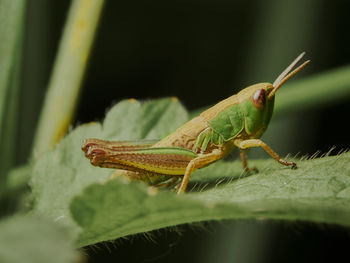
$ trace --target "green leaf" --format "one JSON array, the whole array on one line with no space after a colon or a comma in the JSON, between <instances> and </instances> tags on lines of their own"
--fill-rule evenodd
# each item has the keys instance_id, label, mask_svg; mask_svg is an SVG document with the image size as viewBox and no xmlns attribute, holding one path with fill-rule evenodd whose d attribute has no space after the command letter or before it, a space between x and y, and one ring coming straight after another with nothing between
<instances>
[{"instance_id":1,"label":"green leaf","mask_svg":"<svg viewBox=\"0 0 350 263\"><path fill-rule=\"evenodd\" d=\"M130 184L117 180L111 181L104 185L98 184L91 185L84 190L83 194L75 198L71 206L73 217L83 229L78 240L78 245L83 246L128 235L180 224L209 220L245 218L267 219L304 220L316 222L332 223L346 226L350 226L350 161L350 154L299 162L299 169L293 170L282 168L272 160L262 160L253 162L262 171L256 175L238 179L241 175L239 162L220 162L200 171L193 175L189 189L197 185L191 192L180 197L169 191L161 191L156 194L137 184Z\"/></svg>"},{"instance_id":2,"label":"green leaf","mask_svg":"<svg viewBox=\"0 0 350 263\"><path fill-rule=\"evenodd\" d=\"M118 139L136 139L140 138L155 139L163 137L181 125L188 119L187 113L180 103L173 99L161 99L154 101L150 101L143 104L134 100L123 101L114 106L107 115L103 124L96 123L92 123L78 127L61 141L54 150L46 154L34 163L31 181L35 203L35 213L48 217L54 221L70 227L74 232L78 230L70 215L69 204L72 198L81 192L84 188L92 183L98 182L101 183L110 176L113 170L93 167L85 157L81 150L81 146L84 139L89 138Z\"/></svg>"},{"instance_id":3,"label":"green leaf","mask_svg":"<svg viewBox=\"0 0 350 263\"><path fill-rule=\"evenodd\" d=\"M260 173L244 177L240 162L221 161L199 170L193 174L186 194L179 196L167 189L155 191L143 184L136 182L128 183L121 180L104 181L113 171L91 166L80 150L81 141L87 137L107 139L130 139L162 137L187 120L187 114L178 102L167 99L142 103L128 101L123 101L111 109L102 125L92 124L80 126L71 133L52 151L35 163L32 184L36 200L35 213L45 215L70 227L77 236L77 246L84 246L133 234L180 224L208 220L243 218L268 219L303 220L336 224L350 226L350 154L303 161L298 161L299 169L293 170L282 166L272 159L253 161L249 163L259 168Z\"/></svg>"},{"instance_id":4,"label":"green leaf","mask_svg":"<svg viewBox=\"0 0 350 263\"><path fill-rule=\"evenodd\" d=\"M17 217L8 218L0 222L0 262L13 263L20 263L24 262L29 263L44 263L48 262L53 263L62 263L77 262L78 257L78 253L74 250L72 237L68 234L66 230L46 220L25 216L15 216Z\"/></svg>"}]
</instances>

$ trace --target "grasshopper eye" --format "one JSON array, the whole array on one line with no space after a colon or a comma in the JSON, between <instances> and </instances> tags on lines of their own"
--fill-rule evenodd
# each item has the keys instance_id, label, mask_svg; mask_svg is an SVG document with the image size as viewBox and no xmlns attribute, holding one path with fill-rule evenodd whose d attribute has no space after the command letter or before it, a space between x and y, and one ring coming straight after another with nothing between
<instances>
[{"instance_id":1,"label":"grasshopper eye","mask_svg":"<svg viewBox=\"0 0 350 263\"><path fill-rule=\"evenodd\" d=\"M265 89L259 89L255 91L252 97L252 101L254 106L258 109L261 110L264 108L266 101L266 93Z\"/></svg>"}]
</instances>

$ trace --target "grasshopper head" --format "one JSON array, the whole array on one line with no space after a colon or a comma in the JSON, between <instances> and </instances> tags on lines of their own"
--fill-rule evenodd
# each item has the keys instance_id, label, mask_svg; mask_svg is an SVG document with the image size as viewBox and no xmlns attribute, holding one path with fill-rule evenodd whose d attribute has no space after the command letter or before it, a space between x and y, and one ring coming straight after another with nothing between
<instances>
[{"instance_id":1,"label":"grasshopper head","mask_svg":"<svg viewBox=\"0 0 350 263\"><path fill-rule=\"evenodd\" d=\"M259 138L265 130L271 118L273 110L274 104L274 96L270 97L269 96L274 89L273 85L269 83L259 83L246 88L238 93L239 104L243 113L244 117L244 125L246 133L252 138Z\"/></svg>"},{"instance_id":2,"label":"grasshopper head","mask_svg":"<svg viewBox=\"0 0 350 263\"><path fill-rule=\"evenodd\" d=\"M245 119L245 129L248 134L252 137L256 138L260 137L265 130L271 118L273 111L275 94L280 87L291 77L308 64L310 61L306 61L297 68L293 70L294 67L301 59L304 56L305 52L303 52L284 70L274 82L273 84L267 83L261 83L253 85L245 89L238 93L238 98L242 107L244 113Z\"/></svg>"}]
</instances>

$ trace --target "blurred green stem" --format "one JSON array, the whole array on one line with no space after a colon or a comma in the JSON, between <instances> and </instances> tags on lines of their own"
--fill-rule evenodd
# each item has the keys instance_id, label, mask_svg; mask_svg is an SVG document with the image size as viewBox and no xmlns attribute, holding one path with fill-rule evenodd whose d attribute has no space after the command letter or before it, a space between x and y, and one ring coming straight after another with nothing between
<instances>
[{"instance_id":1,"label":"blurred green stem","mask_svg":"<svg viewBox=\"0 0 350 263\"><path fill-rule=\"evenodd\" d=\"M13 166L16 154L15 149L16 141L19 100L20 77L19 77L21 68L23 24L25 13L26 0L17 0L13 1L0 1L0 33L1 37L0 46L0 129L0 195L1 195L4 184L5 186L7 171Z\"/></svg>"},{"instance_id":2,"label":"blurred green stem","mask_svg":"<svg viewBox=\"0 0 350 263\"><path fill-rule=\"evenodd\" d=\"M77 102L80 88L99 20L104 2L104 0L73 0L71 4L67 21L63 34L54 66L40 118L35 137L32 156L37 157L53 147L65 134L72 119Z\"/></svg>"},{"instance_id":3,"label":"blurred green stem","mask_svg":"<svg viewBox=\"0 0 350 263\"><path fill-rule=\"evenodd\" d=\"M292 81L285 86L287 87L282 87L280 92L276 96L275 112L277 116L290 112L294 113L298 110L306 110L314 108L320 105L333 103L350 97L350 64L336 69L314 75L310 77L301 79L296 81Z\"/></svg>"}]
</instances>

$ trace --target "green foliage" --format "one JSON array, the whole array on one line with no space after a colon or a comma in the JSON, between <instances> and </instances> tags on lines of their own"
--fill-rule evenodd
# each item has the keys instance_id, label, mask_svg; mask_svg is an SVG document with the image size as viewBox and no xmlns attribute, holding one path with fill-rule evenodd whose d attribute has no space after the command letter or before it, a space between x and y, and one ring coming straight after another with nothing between
<instances>
[{"instance_id":1,"label":"green foliage","mask_svg":"<svg viewBox=\"0 0 350 263\"><path fill-rule=\"evenodd\" d=\"M72 247L72 239L65 229L63 229L55 224L46 220L27 216L17 216L9 218L0 222L0 262L13 263L20 263L24 262L29 263L39 263L43 262L60 263L77 262L78 254Z\"/></svg>"},{"instance_id":2,"label":"green foliage","mask_svg":"<svg viewBox=\"0 0 350 263\"><path fill-rule=\"evenodd\" d=\"M16 125L19 100L19 76L21 57L23 20L25 7L25 1L21 0L15 1L0 1L0 34L1 38L0 45L0 147L2 150L0 153L0 200L7 172L13 165L15 156L16 133L17 129Z\"/></svg>"},{"instance_id":3,"label":"green foliage","mask_svg":"<svg viewBox=\"0 0 350 263\"><path fill-rule=\"evenodd\" d=\"M142 183L130 183L119 180L105 181L114 170L92 167L79 147L85 138L120 139L153 139L162 137L174 130L187 120L188 116L181 104L171 98L145 102L123 101L114 106L108 113L102 125L97 123L91 123L78 127L62 140L55 149L39 159L34 163L31 183L35 200L34 214L48 217L52 220L68 227L76 236L78 247L169 226L206 220L238 218L301 220L330 223L348 226L350 215L348 208L350 203L350 154L304 161L298 161L299 169L293 170L282 166L270 159L250 162L259 168L260 173L251 176L243 177L240 161L231 162L221 161L198 171L192 177L188 189L190 193L179 196L169 189L154 191Z\"/></svg>"}]
</instances>

